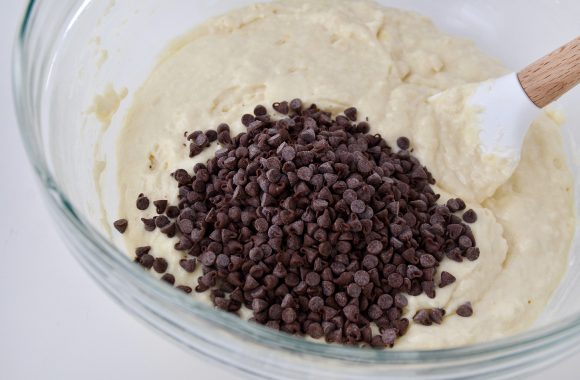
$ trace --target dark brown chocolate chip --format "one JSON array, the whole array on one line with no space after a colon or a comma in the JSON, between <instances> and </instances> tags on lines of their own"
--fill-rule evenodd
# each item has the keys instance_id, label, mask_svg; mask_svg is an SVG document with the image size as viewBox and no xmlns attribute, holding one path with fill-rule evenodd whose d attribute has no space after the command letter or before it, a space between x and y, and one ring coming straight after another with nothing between
<instances>
[{"instance_id":1,"label":"dark brown chocolate chip","mask_svg":"<svg viewBox=\"0 0 580 380\"><path fill-rule=\"evenodd\" d=\"M433 256L429 254L425 254L421 256L419 260L420 263L423 268L430 268L436 265L437 261L434 256Z\"/></svg>"},{"instance_id":2,"label":"dark brown chocolate chip","mask_svg":"<svg viewBox=\"0 0 580 380\"><path fill-rule=\"evenodd\" d=\"M284 102L277 102L273 104L273 109L279 113L286 115L289 111L289 106L287 101L282 101Z\"/></svg>"},{"instance_id":3,"label":"dark brown chocolate chip","mask_svg":"<svg viewBox=\"0 0 580 380\"><path fill-rule=\"evenodd\" d=\"M403 294L399 293L395 295L394 299L394 303L397 308L401 309L405 308L408 304L408 300L407 299Z\"/></svg>"},{"instance_id":4,"label":"dark brown chocolate chip","mask_svg":"<svg viewBox=\"0 0 580 380\"><path fill-rule=\"evenodd\" d=\"M400 149L405 150L409 149L410 145L410 140L406 137L399 137L397 140L397 145Z\"/></svg>"},{"instance_id":5,"label":"dark brown chocolate chip","mask_svg":"<svg viewBox=\"0 0 580 380\"><path fill-rule=\"evenodd\" d=\"M170 224L170 220L165 216L163 215L161 215L155 218L155 226L159 228L162 228Z\"/></svg>"},{"instance_id":6,"label":"dark brown chocolate chip","mask_svg":"<svg viewBox=\"0 0 580 380\"><path fill-rule=\"evenodd\" d=\"M146 210L149 206L150 202L148 198L145 196L141 194L137 199L136 203L136 207L140 210Z\"/></svg>"},{"instance_id":7,"label":"dark brown chocolate chip","mask_svg":"<svg viewBox=\"0 0 580 380\"><path fill-rule=\"evenodd\" d=\"M351 203L350 207L352 211L353 212L359 214L363 213L366 209L366 207L365 203L361 200L356 200Z\"/></svg>"},{"instance_id":8,"label":"dark brown chocolate chip","mask_svg":"<svg viewBox=\"0 0 580 380\"><path fill-rule=\"evenodd\" d=\"M383 245L381 241L379 240L372 240L367 246L367 252L371 254L372 255L377 255L382 251L383 247Z\"/></svg>"},{"instance_id":9,"label":"dark brown chocolate chip","mask_svg":"<svg viewBox=\"0 0 580 380\"><path fill-rule=\"evenodd\" d=\"M302 108L303 105L301 100L299 99L294 99L289 103L289 107L292 111L296 112L300 112Z\"/></svg>"},{"instance_id":10,"label":"dark brown chocolate chip","mask_svg":"<svg viewBox=\"0 0 580 380\"><path fill-rule=\"evenodd\" d=\"M158 201L154 201L153 203L156 208L156 210L157 214L161 214L165 213L166 209L168 205L168 201L166 200L156 200Z\"/></svg>"},{"instance_id":11,"label":"dark brown chocolate chip","mask_svg":"<svg viewBox=\"0 0 580 380\"><path fill-rule=\"evenodd\" d=\"M479 248L475 247L471 247L466 250L465 257L470 261L474 261L478 259L480 254L480 252Z\"/></svg>"},{"instance_id":12,"label":"dark brown chocolate chip","mask_svg":"<svg viewBox=\"0 0 580 380\"><path fill-rule=\"evenodd\" d=\"M153 265L155 260L153 256L147 253L145 254L143 254L139 259L139 263L144 267L148 269L150 269Z\"/></svg>"},{"instance_id":13,"label":"dark brown chocolate chip","mask_svg":"<svg viewBox=\"0 0 580 380\"><path fill-rule=\"evenodd\" d=\"M343 308L344 317L351 322L356 323L358 322L360 314L360 310L357 306L353 305L348 305Z\"/></svg>"},{"instance_id":14,"label":"dark brown chocolate chip","mask_svg":"<svg viewBox=\"0 0 580 380\"><path fill-rule=\"evenodd\" d=\"M135 253L135 254L137 258L141 258L144 254L146 254L150 252L151 248L150 246L142 246L144 247L140 247L136 248Z\"/></svg>"},{"instance_id":15,"label":"dark brown chocolate chip","mask_svg":"<svg viewBox=\"0 0 580 380\"><path fill-rule=\"evenodd\" d=\"M441 324L443 320L443 316L445 315L445 310L437 308L429 310L429 316L432 322L436 324Z\"/></svg>"},{"instance_id":16,"label":"dark brown chocolate chip","mask_svg":"<svg viewBox=\"0 0 580 380\"><path fill-rule=\"evenodd\" d=\"M167 270L168 266L168 265L167 261L163 258L159 258L159 257L154 259L153 268L157 273L163 273Z\"/></svg>"},{"instance_id":17,"label":"dark brown chocolate chip","mask_svg":"<svg viewBox=\"0 0 580 380\"><path fill-rule=\"evenodd\" d=\"M471 317L473 313L473 311L470 301L459 306L456 311L457 315L461 316L462 317Z\"/></svg>"},{"instance_id":18,"label":"dark brown chocolate chip","mask_svg":"<svg viewBox=\"0 0 580 380\"><path fill-rule=\"evenodd\" d=\"M389 285L390 286L397 289L400 288L403 284L404 280L403 276L398 273L393 273L388 276L387 280Z\"/></svg>"},{"instance_id":19,"label":"dark brown chocolate chip","mask_svg":"<svg viewBox=\"0 0 580 380\"><path fill-rule=\"evenodd\" d=\"M370 281L370 278L369 273L363 270L360 270L354 273L354 280L356 284L362 287L366 286Z\"/></svg>"},{"instance_id":20,"label":"dark brown chocolate chip","mask_svg":"<svg viewBox=\"0 0 580 380\"><path fill-rule=\"evenodd\" d=\"M435 298L436 295L434 282L432 281L423 281L421 284L423 291L429 298Z\"/></svg>"},{"instance_id":21,"label":"dark brown chocolate chip","mask_svg":"<svg viewBox=\"0 0 580 380\"><path fill-rule=\"evenodd\" d=\"M355 283L350 283L347 287L346 289L349 296L353 298L358 298L360 295L362 291L361 287Z\"/></svg>"},{"instance_id":22,"label":"dark brown chocolate chip","mask_svg":"<svg viewBox=\"0 0 580 380\"><path fill-rule=\"evenodd\" d=\"M174 206L169 206L166 210L166 216L173 219L178 217L180 215L180 211L178 207Z\"/></svg>"},{"instance_id":23,"label":"dark brown chocolate chip","mask_svg":"<svg viewBox=\"0 0 580 380\"><path fill-rule=\"evenodd\" d=\"M345 116L351 121L353 121L353 122L357 120L357 109L354 107L349 107L351 108L347 108L344 112Z\"/></svg>"},{"instance_id":24,"label":"dark brown chocolate chip","mask_svg":"<svg viewBox=\"0 0 580 380\"><path fill-rule=\"evenodd\" d=\"M297 314L296 316L296 311L292 308L285 308L282 312L282 317L281 317L284 322L288 324L292 323L296 320Z\"/></svg>"},{"instance_id":25,"label":"dark brown chocolate chip","mask_svg":"<svg viewBox=\"0 0 580 380\"><path fill-rule=\"evenodd\" d=\"M431 326L432 322L429 311L428 309L421 309L420 311L419 309L413 318L413 322L426 326Z\"/></svg>"},{"instance_id":26,"label":"dark brown chocolate chip","mask_svg":"<svg viewBox=\"0 0 580 380\"><path fill-rule=\"evenodd\" d=\"M264 106L260 105L259 105L254 108L254 115L257 116L264 116L267 114L267 110Z\"/></svg>"},{"instance_id":27,"label":"dark brown chocolate chip","mask_svg":"<svg viewBox=\"0 0 580 380\"><path fill-rule=\"evenodd\" d=\"M473 244L473 243L469 237L465 235L462 235L458 240L458 244L460 248L465 249L471 248Z\"/></svg>"},{"instance_id":28,"label":"dark brown chocolate chip","mask_svg":"<svg viewBox=\"0 0 580 380\"><path fill-rule=\"evenodd\" d=\"M155 222L155 218L148 219L146 218L141 218L141 220L144 226L144 229L149 232L155 230L156 226Z\"/></svg>"},{"instance_id":29,"label":"dark brown chocolate chip","mask_svg":"<svg viewBox=\"0 0 580 380\"><path fill-rule=\"evenodd\" d=\"M380 295L377 300L377 304L382 310L386 310L390 308L393 304L394 301L392 296L388 294L384 294Z\"/></svg>"},{"instance_id":30,"label":"dark brown chocolate chip","mask_svg":"<svg viewBox=\"0 0 580 380\"><path fill-rule=\"evenodd\" d=\"M464 213L463 216L463 220L467 223L475 223L477 220L477 215L475 211L471 209L470 209Z\"/></svg>"},{"instance_id":31,"label":"dark brown chocolate chip","mask_svg":"<svg viewBox=\"0 0 580 380\"><path fill-rule=\"evenodd\" d=\"M439 287L442 288L455 282L457 280L456 279L453 275L446 271L442 271L440 276L440 280Z\"/></svg>"},{"instance_id":32,"label":"dark brown chocolate chip","mask_svg":"<svg viewBox=\"0 0 580 380\"><path fill-rule=\"evenodd\" d=\"M166 282L171 285L174 285L175 281L175 277L171 274L169 273L165 273L161 278L161 280Z\"/></svg>"},{"instance_id":33,"label":"dark brown chocolate chip","mask_svg":"<svg viewBox=\"0 0 580 380\"><path fill-rule=\"evenodd\" d=\"M182 268L187 272L191 273L195 271L196 267L196 260L194 259L181 259L179 263Z\"/></svg>"},{"instance_id":34,"label":"dark brown chocolate chip","mask_svg":"<svg viewBox=\"0 0 580 380\"><path fill-rule=\"evenodd\" d=\"M218 135L221 133L225 132L229 133L230 132L230 128L228 124L224 123L221 124L220 123L216 129Z\"/></svg>"},{"instance_id":35,"label":"dark brown chocolate chip","mask_svg":"<svg viewBox=\"0 0 580 380\"><path fill-rule=\"evenodd\" d=\"M383 344L387 346L393 346L398 336L397 331L396 329L392 328L388 328L383 331L382 332L380 337L382 341Z\"/></svg>"},{"instance_id":36,"label":"dark brown chocolate chip","mask_svg":"<svg viewBox=\"0 0 580 380\"><path fill-rule=\"evenodd\" d=\"M211 143L216 141L218 137L218 135L217 131L213 130L207 130L205 133L206 136L209 142Z\"/></svg>"},{"instance_id":37,"label":"dark brown chocolate chip","mask_svg":"<svg viewBox=\"0 0 580 380\"><path fill-rule=\"evenodd\" d=\"M120 219L116 221L113 224L116 230L122 234L127 230L128 225L128 221L125 219Z\"/></svg>"},{"instance_id":38,"label":"dark brown chocolate chip","mask_svg":"<svg viewBox=\"0 0 580 380\"><path fill-rule=\"evenodd\" d=\"M242 116L241 121L243 125L247 127L256 120L254 115L248 114L246 114ZM219 140L219 135L221 135L225 132L220 132L222 133L218 133L218 138ZM229 137L229 130L227 134Z\"/></svg>"},{"instance_id":39,"label":"dark brown chocolate chip","mask_svg":"<svg viewBox=\"0 0 580 380\"><path fill-rule=\"evenodd\" d=\"M175 287L187 294L190 294L192 292L192 288L188 286L183 285L179 285Z\"/></svg>"}]
</instances>

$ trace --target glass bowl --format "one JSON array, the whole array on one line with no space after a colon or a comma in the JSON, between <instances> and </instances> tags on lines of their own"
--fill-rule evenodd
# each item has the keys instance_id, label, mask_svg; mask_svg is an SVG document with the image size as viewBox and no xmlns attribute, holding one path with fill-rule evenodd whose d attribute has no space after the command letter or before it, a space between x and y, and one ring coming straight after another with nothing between
<instances>
[{"instance_id":1,"label":"glass bowl","mask_svg":"<svg viewBox=\"0 0 580 380\"><path fill-rule=\"evenodd\" d=\"M573 243L569 271L541 319L527 332L492 342L459 348L431 351L370 350L320 344L289 336L249 323L200 303L163 284L138 267L122 252L100 220L113 220L104 216L95 187L95 180L112 162L104 163L133 92L144 81L167 42L209 17L252 2L248 0L127 0L118 2L101 0L31 0L19 32L14 58L14 90L21 133L47 202L70 250L91 276L122 306L157 330L197 353L253 377L276 379L304 378L361 379L480 379L487 378L500 379L521 376L551 364L580 349L580 300L576 295L580 291L578 255L580 251L577 240ZM433 18L438 26L447 32L475 40L483 50L501 59L509 68L516 69L580 34L580 3L574 0L531 2L525 0L473 2L461 1L394 0L381 2L387 5L415 10ZM576 89L557 104L567 113L567 121L563 127L570 168L580 179L580 167L574 142L580 140L580 91ZM112 117L109 126L103 126L90 113L95 95L106 91L109 82L117 92L126 87L129 94ZM106 186L110 179L103 175L101 185ZM114 195L105 201L115 202ZM576 185L576 200L580 198Z\"/></svg>"}]
</instances>

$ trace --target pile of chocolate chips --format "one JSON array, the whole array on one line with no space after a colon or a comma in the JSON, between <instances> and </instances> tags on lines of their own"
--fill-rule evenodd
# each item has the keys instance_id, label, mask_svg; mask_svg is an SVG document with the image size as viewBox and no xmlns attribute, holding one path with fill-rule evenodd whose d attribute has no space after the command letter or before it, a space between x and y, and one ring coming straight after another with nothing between
<instances>
[{"instance_id":1,"label":"pile of chocolate chips","mask_svg":"<svg viewBox=\"0 0 580 380\"><path fill-rule=\"evenodd\" d=\"M211 299L218 308L235 313L245 306L253 311L252 321L292 334L305 334L331 342L378 347L392 346L408 329L409 321L403 316L407 301L406 295L435 297L437 287L444 287L456 281L452 274L442 271L439 283L435 283L437 268L443 259L476 261L480 253L468 223L476 222L477 216L473 210L465 212L462 218L455 214L467 208L461 199L450 199L445 206L436 204L439 197L430 187L435 182L429 171L410 153L410 140L402 136L396 141L399 149L395 152L380 135L370 134L368 121L357 122L357 110L351 107L335 118L313 105L305 109L299 98L289 102L274 103L273 108L283 116L274 120L263 106L256 106L253 115L247 114L241 118L247 132L231 137L229 125L221 124L216 131L195 132L188 136L191 158L217 140L221 147L206 164L197 163L192 170L180 169L172 174L179 188L179 204L169 206L165 199L153 202L159 215L142 221L148 231L158 228L169 237L178 236L175 250L187 252L188 258L181 261L181 267L192 273L200 263L203 270L194 291L211 293ZM166 260L153 258L148 247L141 247L137 253L137 262L162 274L167 268ZM443 309L423 309L414 316L414 321L424 325L441 324L445 314ZM140 193L136 206L143 210L149 206L149 200ZM468 302L460 307L459 315L467 317L473 312ZM174 276L165 272L164 280L174 285ZM122 220L117 222L123 231L128 224ZM180 289L190 293L191 287L180 285Z\"/></svg>"}]
</instances>

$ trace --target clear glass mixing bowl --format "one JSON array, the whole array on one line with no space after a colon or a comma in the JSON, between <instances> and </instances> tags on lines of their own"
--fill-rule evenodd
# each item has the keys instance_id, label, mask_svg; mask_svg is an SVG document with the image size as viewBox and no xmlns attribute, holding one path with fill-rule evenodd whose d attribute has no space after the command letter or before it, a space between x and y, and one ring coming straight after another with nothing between
<instances>
[{"instance_id":1,"label":"clear glass mixing bowl","mask_svg":"<svg viewBox=\"0 0 580 380\"><path fill-rule=\"evenodd\" d=\"M277 379L304 378L361 379L392 379L423 378L427 379L490 378L498 379L519 376L549 365L580 348L580 286L578 279L580 246L575 242L571 255L570 270L541 320L528 332L490 343L461 348L433 351L401 351L358 349L332 345L322 345L284 335L244 321L201 304L164 285L132 263L108 236L100 221L102 217L94 182L95 148L100 152L96 160L105 160L132 94L144 80L167 42L209 17L252 2L247 0L127 0L116 2L112 0L32 0L19 32L14 60L14 88L20 127L29 155L57 223L76 258L97 282L122 306L161 332L199 354L254 377ZM470 1L386 0L385 4L419 11L433 18L441 28L453 34L474 39L482 49L502 59L509 67L516 69L580 34L580 4L575 0L546 1L498 0L480 2ZM569 117L563 128L570 166L579 179L580 173L574 141L580 141L580 91L576 90L559 103ZM95 95L104 92L107 83L113 83L116 91L125 86L130 92L106 131L89 112Z\"/></svg>"}]
</instances>

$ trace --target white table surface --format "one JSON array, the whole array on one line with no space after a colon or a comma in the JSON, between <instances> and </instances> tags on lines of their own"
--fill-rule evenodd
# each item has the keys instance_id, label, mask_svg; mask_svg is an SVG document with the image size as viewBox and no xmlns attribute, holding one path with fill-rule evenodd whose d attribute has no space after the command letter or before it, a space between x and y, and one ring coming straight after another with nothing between
<instances>
[{"instance_id":1,"label":"white table surface","mask_svg":"<svg viewBox=\"0 0 580 380\"><path fill-rule=\"evenodd\" d=\"M2 0L0 6L0 209L2 213L0 220L0 379L81 379L90 380L134 378L143 380L204 378L226 380L240 378L233 374L185 351L147 328L138 320L128 314L105 295L83 271L66 249L56 232L46 208L41 200L39 189L21 143L15 120L11 90L10 56L17 26L25 6L24 0ZM580 378L580 353L533 377L529 380L552 379L570 380Z\"/></svg>"}]
</instances>

